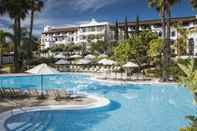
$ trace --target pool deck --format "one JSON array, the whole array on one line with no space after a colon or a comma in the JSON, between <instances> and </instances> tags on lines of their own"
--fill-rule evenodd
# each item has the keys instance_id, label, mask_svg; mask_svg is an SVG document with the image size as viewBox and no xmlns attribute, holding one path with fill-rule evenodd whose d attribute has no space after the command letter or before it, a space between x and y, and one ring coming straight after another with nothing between
<instances>
[{"instance_id":1,"label":"pool deck","mask_svg":"<svg viewBox=\"0 0 197 131\"><path fill-rule=\"evenodd\" d=\"M108 100L106 98L102 97L95 96L91 95L87 95L89 96L83 98L77 99L79 98L73 99L67 99L55 100L55 97L50 96L46 99L39 99L36 97L32 97L17 99L0 99L0 113L10 110L26 107L30 107L45 106L55 106L72 107L84 107L97 106L101 106L106 105L107 102L108 104Z\"/></svg>"}]
</instances>

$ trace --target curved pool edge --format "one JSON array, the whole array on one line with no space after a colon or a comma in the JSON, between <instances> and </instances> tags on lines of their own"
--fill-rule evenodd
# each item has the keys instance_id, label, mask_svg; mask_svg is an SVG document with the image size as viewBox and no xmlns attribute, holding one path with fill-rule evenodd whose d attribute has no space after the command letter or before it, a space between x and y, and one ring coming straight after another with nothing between
<instances>
[{"instance_id":1,"label":"curved pool edge","mask_svg":"<svg viewBox=\"0 0 197 131\"><path fill-rule=\"evenodd\" d=\"M18 114L30 112L43 111L53 111L58 110L56 111L65 110L81 110L90 109L101 108L106 106L110 104L110 100L107 99L107 98L99 96L92 95L88 95L89 99L90 98L96 99L96 102L90 104L82 105L56 105L42 106L26 107L19 108L3 112L4 113L0 113L0 131L6 131L6 130L5 126L4 126L7 119L13 116Z\"/></svg>"},{"instance_id":2,"label":"curved pool edge","mask_svg":"<svg viewBox=\"0 0 197 131\"><path fill-rule=\"evenodd\" d=\"M9 73L7 74L0 74L0 77L16 77L31 76L41 76L39 74L35 74L25 73ZM52 74L55 75L60 75L69 74L82 75L93 76L94 74L94 73L80 72L60 72L56 74Z\"/></svg>"},{"instance_id":3,"label":"curved pool edge","mask_svg":"<svg viewBox=\"0 0 197 131\"><path fill-rule=\"evenodd\" d=\"M103 79L96 78L94 75L91 79L99 82L104 82L104 83L117 85L118 83L118 85L121 84L129 84L144 85L154 85L152 84L161 85L177 85L177 83L175 82L161 82L157 80L143 81L126 81L128 80L124 81L123 80L121 81L122 80L117 80Z\"/></svg>"}]
</instances>

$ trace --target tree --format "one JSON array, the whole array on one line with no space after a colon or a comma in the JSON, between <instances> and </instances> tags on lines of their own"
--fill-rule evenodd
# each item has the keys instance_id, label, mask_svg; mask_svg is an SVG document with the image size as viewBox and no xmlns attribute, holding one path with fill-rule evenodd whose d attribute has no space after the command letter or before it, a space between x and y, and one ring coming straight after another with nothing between
<instances>
[{"instance_id":1,"label":"tree","mask_svg":"<svg viewBox=\"0 0 197 131\"><path fill-rule=\"evenodd\" d=\"M125 36L124 34L125 40L129 39L128 28L128 20L126 16L125 19L125 23L124 30Z\"/></svg>"},{"instance_id":2,"label":"tree","mask_svg":"<svg viewBox=\"0 0 197 131\"><path fill-rule=\"evenodd\" d=\"M162 73L161 75L162 65L161 59L162 53L162 39L158 38L156 39L154 39L149 42L149 48L147 53L149 58L150 58L150 62L151 64L155 64L157 68L158 65L160 71L159 74L161 78Z\"/></svg>"},{"instance_id":3,"label":"tree","mask_svg":"<svg viewBox=\"0 0 197 131\"><path fill-rule=\"evenodd\" d=\"M15 46L14 49L14 60L15 68L15 72L18 72L20 68L18 57L18 46L20 45L21 41L21 20L25 19L28 13L30 8L28 0L0 0L0 13L1 15L8 14L11 19L13 19L14 23L13 22L14 41Z\"/></svg>"},{"instance_id":4,"label":"tree","mask_svg":"<svg viewBox=\"0 0 197 131\"><path fill-rule=\"evenodd\" d=\"M3 52L5 45L5 40L6 42L5 38L6 40L5 36L6 38L5 33L6 32L4 32L0 30L0 51L1 61L1 65L3 63L2 58L3 54L4 50Z\"/></svg>"},{"instance_id":5,"label":"tree","mask_svg":"<svg viewBox=\"0 0 197 131\"><path fill-rule=\"evenodd\" d=\"M161 60L162 48L161 50L162 46L162 39L158 38L159 39L154 39L149 42L148 56L151 58L154 63L159 63L157 64L161 65Z\"/></svg>"},{"instance_id":6,"label":"tree","mask_svg":"<svg viewBox=\"0 0 197 131\"><path fill-rule=\"evenodd\" d=\"M130 59L131 53L131 48L129 43L128 40L126 41L121 42L118 46L113 49L114 57L119 64L125 64Z\"/></svg>"},{"instance_id":7,"label":"tree","mask_svg":"<svg viewBox=\"0 0 197 131\"><path fill-rule=\"evenodd\" d=\"M2 61L2 57L5 51L6 53L9 49L8 50L9 47L7 43L6 44L6 39L7 37L13 41L13 35L11 33L5 32L2 30L0 30L0 51L1 61L1 65L3 62Z\"/></svg>"},{"instance_id":8,"label":"tree","mask_svg":"<svg viewBox=\"0 0 197 131\"><path fill-rule=\"evenodd\" d=\"M43 1L39 0L29 0L30 6L30 13L31 11L30 16L31 14L30 18L30 22L29 37L29 43L28 41L29 45L28 51L29 53L29 57L32 58L32 47L33 45L31 44L35 43L32 38L33 27L34 21L34 16L35 12L40 11L42 10L40 9L42 9L44 5ZM29 64L29 61L28 62Z\"/></svg>"},{"instance_id":9,"label":"tree","mask_svg":"<svg viewBox=\"0 0 197 131\"><path fill-rule=\"evenodd\" d=\"M190 2L192 6L196 11L197 9L197 1L195 0L190 0Z\"/></svg>"},{"instance_id":10,"label":"tree","mask_svg":"<svg viewBox=\"0 0 197 131\"><path fill-rule=\"evenodd\" d=\"M59 45L55 45L51 47L51 52L63 52L65 48L66 48L64 44L57 44Z\"/></svg>"},{"instance_id":11,"label":"tree","mask_svg":"<svg viewBox=\"0 0 197 131\"><path fill-rule=\"evenodd\" d=\"M170 24L171 12L171 8L174 4L179 2L179 0L148 0L148 2L149 6L156 9L159 13L161 17L162 28L163 32L163 45L162 50L163 48L162 62L163 66L162 73L161 81L167 81L169 76L168 77L167 70L170 62L171 56L171 48L170 31Z\"/></svg>"},{"instance_id":12,"label":"tree","mask_svg":"<svg viewBox=\"0 0 197 131\"><path fill-rule=\"evenodd\" d=\"M116 21L115 32L115 41L118 42L119 40L119 26L118 21Z\"/></svg>"},{"instance_id":13,"label":"tree","mask_svg":"<svg viewBox=\"0 0 197 131\"><path fill-rule=\"evenodd\" d=\"M44 5L43 1L39 0L31 0L30 5L31 16L30 23L29 38L31 41L32 37L33 28L34 20L34 15L36 11L41 11L41 9L42 9Z\"/></svg>"},{"instance_id":14,"label":"tree","mask_svg":"<svg viewBox=\"0 0 197 131\"><path fill-rule=\"evenodd\" d=\"M186 51L187 45L188 35L189 31L187 29L181 28L180 27L178 24L176 27L175 25L178 35L175 45L175 47L174 47L177 53L177 57L178 56L186 55Z\"/></svg>"},{"instance_id":15,"label":"tree","mask_svg":"<svg viewBox=\"0 0 197 131\"><path fill-rule=\"evenodd\" d=\"M197 93L197 69L195 65L196 64L194 60L195 59L193 59L188 62L190 63L184 64L178 63L178 65L181 70L184 74L185 75L180 76L179 79L179 83L183 84L184 86L188 88L196 95Z\"/></svg>"},{"instance_id":16,"label":"tree","mask_svg":"<svg viewBox=\"0 0 197 131\"><path fill-rule=\"evenodd\" d=\"M156 39L159 37L156 34L150 31L146 31L144 32L140 32L139 35L133 35L132 38L129 39L124 41L118 46L115 48L114 49L114 55L116 60L120 62L119 63L123 64L129 60L135 61L141 67L142 64L148 62L147 53L147 52L149 48L149 44L152 39Z\"/></svg>"},{"instance_id":17,"label":"tree","mask_svg":"<svg viewBox=\"0 0 197 131\"><path fill-rule=\"evenodd\" d=\"M30 44L29 33L28 30L26 28L22 28L21 33L21 42L19 46L18 47L18 54L19 58L18 60L20 61L21 65L20 64L21 69L24 69L25 64L26 65L30 65L32 62L32 52L29 51L29 49L30 47L32 51L37 49L37 38L34 36L32 36L32 40ZM30 45L31 44L32 44L31 48Z\"/></svg>"},{"instance_id":18,"label":"tree","mask_svg":"<svg viewBox=\"0 0 197 131\"><path fill-rule=\"evenodd\" d=\"M137 15L136 19L135 32L138 36L140 31L140 29L139 31L140 25L139 15L138 17Z\"/></svg>"},{"instance_id":19,"label":"tree","mask_svg":"<svg viewBox=\"0 0 197 131\"><path fill-rule=\"evenodd\" d=\"M90 48L91 53L96 54L106 54L108 51L110 47L103 41L98 41L95 43L96 42L91 43Z\"/></svg>"},{"instance_id":20,"label":"tree","mask_svg":"<svg viewBox=\"0 0 197 131\"><path fill-rule=\"evenodd\" d=\"M178 130L180 131L196 131L197 129L197 117L193 116L187 116L186 118L190 120L191 121L190 126L191 127L181 128Z\"/></svg>"}]
</instances>

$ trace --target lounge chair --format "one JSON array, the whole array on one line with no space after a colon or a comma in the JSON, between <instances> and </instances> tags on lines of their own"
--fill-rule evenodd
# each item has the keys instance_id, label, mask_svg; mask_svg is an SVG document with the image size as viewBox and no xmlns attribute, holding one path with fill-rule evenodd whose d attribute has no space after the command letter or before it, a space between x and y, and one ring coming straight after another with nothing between
<instances>
[{"instance_id":1,"label":"lounge chair","mask_svg":"<svg viewBox=\"0 0 197 131\"><path fill-rule=\"evenodd\" d=\"M69 96L70 99L73 99L77 101L81 101L83 97L84 99L87 95L83 93L77 92L79 93L77 93L70 95Z\"/></svg>"}]
</instances>

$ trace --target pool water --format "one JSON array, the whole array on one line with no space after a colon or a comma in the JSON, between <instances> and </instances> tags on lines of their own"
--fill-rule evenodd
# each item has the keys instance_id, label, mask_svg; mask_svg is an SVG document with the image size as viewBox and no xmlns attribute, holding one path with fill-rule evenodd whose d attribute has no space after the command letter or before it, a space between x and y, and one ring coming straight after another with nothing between
<instances>
[{"instance_id":1,"label":"pool water","mask_svg":"<svg viewBox=\"0 0 197 131\"><path fill-rule=\"evenodd\" d=\"M178 131L179 128L189 125L189 121L185 117L189 115L196 115L196 106L192 105L193 97L190 91L176 85L160 85L152 84L154 85L138 84L112 84L101 82L91 79L91 77L85 75L69 74L64 74L60 75L44 76L44 89L50 89L54 88L59 89L72 89L104 96L111 100L111 104L103 108L74 111L41 111L19 114L11 117L4 123L8 131ZM40 89L40 76L32 76L30 77L13 77L1 78L1 87L12 87L25 89L30 88L35 88Z\"/></svg>"}]
</instances>

